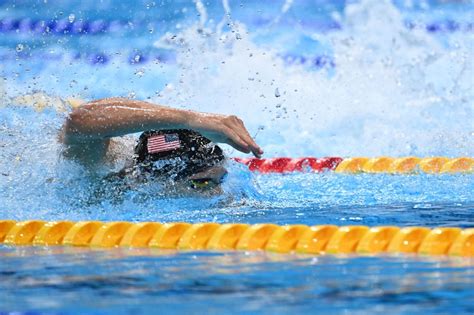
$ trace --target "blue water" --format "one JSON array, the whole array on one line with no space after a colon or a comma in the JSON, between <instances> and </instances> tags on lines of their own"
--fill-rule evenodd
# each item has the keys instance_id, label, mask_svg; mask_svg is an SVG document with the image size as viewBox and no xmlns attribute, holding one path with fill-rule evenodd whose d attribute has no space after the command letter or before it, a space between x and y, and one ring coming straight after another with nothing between
<instances>
[{"instance_id":1,"label":"blue water","mask_svg":"<svg viewBox=\"0 0 474 315\"><path fill-rule=\"evenodd\" d=\"M95 314L178 313L202 314L239 313L286 314L290 312L301 313L344 313L348 312L367 313L409 314L426 312L443 313L450 312L472 314L474 276L471 263L457 259L400 257L311 257L258 253L181 253L145 250L120 250L92 251L85 249L60 249L2 248L2 279L0 286L2 293L2 308L8 310L26 310L47 311L57 314L90 313Z\"/></svg>"},{"instance_id":2,"label":"blue water","mask_svg":"<svg viewBox=\"0 0 474 315\"><path fill-rule=\"evenodd\" d=\"M93 172L61 157L57 134L69 109L68 98L88 100L108 96L126 96L181 108L240 115L268 156L474 156L473 117L474 38L472 1L298 1L276 2L108 1L82 1L76 4L50 0L0 2L0 219L224 222L299 224L434 226L474 227L474 175L416 175L309 173L274 175L252 173L237 163L228 161L229 174L220 196L186 196L163 190L159 183L149 183L124 192L98 179L122 167L131 148L124 147L115 162ZM181 252L140 249L93 250L78 248L37 248L0 246L0 314L12 312L59 314L90 313L98 314L155 313L259 313L278 314L311 312L338 313L474 313L473 259L406 256L305 256L250 252ZM225 145L226 156L243 156Z\"/></svg>"}]
</instances>

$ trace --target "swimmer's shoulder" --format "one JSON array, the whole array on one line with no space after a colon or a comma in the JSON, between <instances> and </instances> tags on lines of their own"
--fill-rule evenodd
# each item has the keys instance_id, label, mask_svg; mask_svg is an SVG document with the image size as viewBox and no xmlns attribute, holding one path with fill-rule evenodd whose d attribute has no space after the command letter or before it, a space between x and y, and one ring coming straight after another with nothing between
<instances>
[{"instance_id":1,"label":"swimmer's shoulder","mask_svg":"<svg viewBox=\"0 0 474 315\"><path fill-rule=\"evenodd\" d=\"M64 158L76 161L86 166L97 164L101 163L106 156L110 143L110 139L100 139L95 140L73 135L65 130L68 126L63 126L60 131L58 137L58 141L62 144L61 153Z\"/></svg>"},{"instance_id":2,"label":"swimmer's shoulder","mask_svg":"<svg viewBox=\"0 0 474 315\"><path fill-rule=\"evenodd\" d=\"M86 166L91 166L99 164L104 164L115 163L123 161L127 162L133 157L135 142L134 136L126 136L110 138L103 140L84 139L79 137L74 137L66 136L65 130L61 130L58 137L58 141L62 144L62 156L68 159L74 160Z\"/></svg>"}]
</instances>

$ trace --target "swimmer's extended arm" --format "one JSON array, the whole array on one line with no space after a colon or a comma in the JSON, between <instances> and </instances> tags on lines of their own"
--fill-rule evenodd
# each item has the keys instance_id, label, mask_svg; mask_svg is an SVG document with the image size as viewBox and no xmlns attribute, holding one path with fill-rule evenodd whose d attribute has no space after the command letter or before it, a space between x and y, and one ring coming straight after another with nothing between
<instances>
[{"instance_id":1,"label":"swimmer's extended arm","mask_svg":"<svg viewBox=\"0 0 474 315\"><path fill-rule=\"evenodd\" d=\"M202 113L186 110L175 109L146 102L121 98L108 98L90 102L77 108L70 114L63 127L63 142L71 146L82 146L82 152L93 151L93 153L103 155L107 149L109 138L152 129L194 129L215 142L226 143L243 152L248 153L252 152L257 157L264 153L252 138L239 117L222 115Z\"/></svg>"}]
</instances>

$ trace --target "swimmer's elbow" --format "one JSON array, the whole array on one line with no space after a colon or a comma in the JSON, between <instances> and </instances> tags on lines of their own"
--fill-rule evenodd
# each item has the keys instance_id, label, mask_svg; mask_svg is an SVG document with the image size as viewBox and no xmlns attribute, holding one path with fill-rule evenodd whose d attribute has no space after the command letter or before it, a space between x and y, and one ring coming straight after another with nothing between
<instances>
[{"instance_id":1,"label":"swimmer's elbow","mask_svg":"<svg viewBox=\"0 0 474 315\"><path fill-rule=\"evenodd\" d=\"M68 116L65 121L63 125L64 132L68 135L73 135L80 134L82 129L81 127L83 123L83 116L79 109L74 109Z\"/></svg>"},{"instance_id":2,"label":"swimmer's elbow","mask_svg":"<svg viewBox=\"0 0 474 315\"><path fill-rule=\"evenodd\" d=\"M93 129L90 125L90 119L88 113L80 107L75 109L69 114L64 123L62 128L64 135L64 139L81 138L87 137L88 138L97 138L97 134L94 134Z\"/></svg>"}]
</instances>

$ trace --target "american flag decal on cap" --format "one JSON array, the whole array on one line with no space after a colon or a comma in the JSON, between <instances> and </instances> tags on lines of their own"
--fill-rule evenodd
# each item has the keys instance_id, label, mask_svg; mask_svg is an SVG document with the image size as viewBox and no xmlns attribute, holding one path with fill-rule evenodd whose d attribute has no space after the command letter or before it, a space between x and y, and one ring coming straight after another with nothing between
<instances>
[{"instance_id":1,"label":"american flag decal on cap","mask_svg":"<svg viewBox=\"0 0 474 315\"><path fill-rule=\"evenodd\" d=\"M180 143L179 138L177 134L166 134L162 135L155 135L150 137L147 142L147 149L148 153L156 153L169 151L180 148Z\"/></svg>"}]
</instances>

